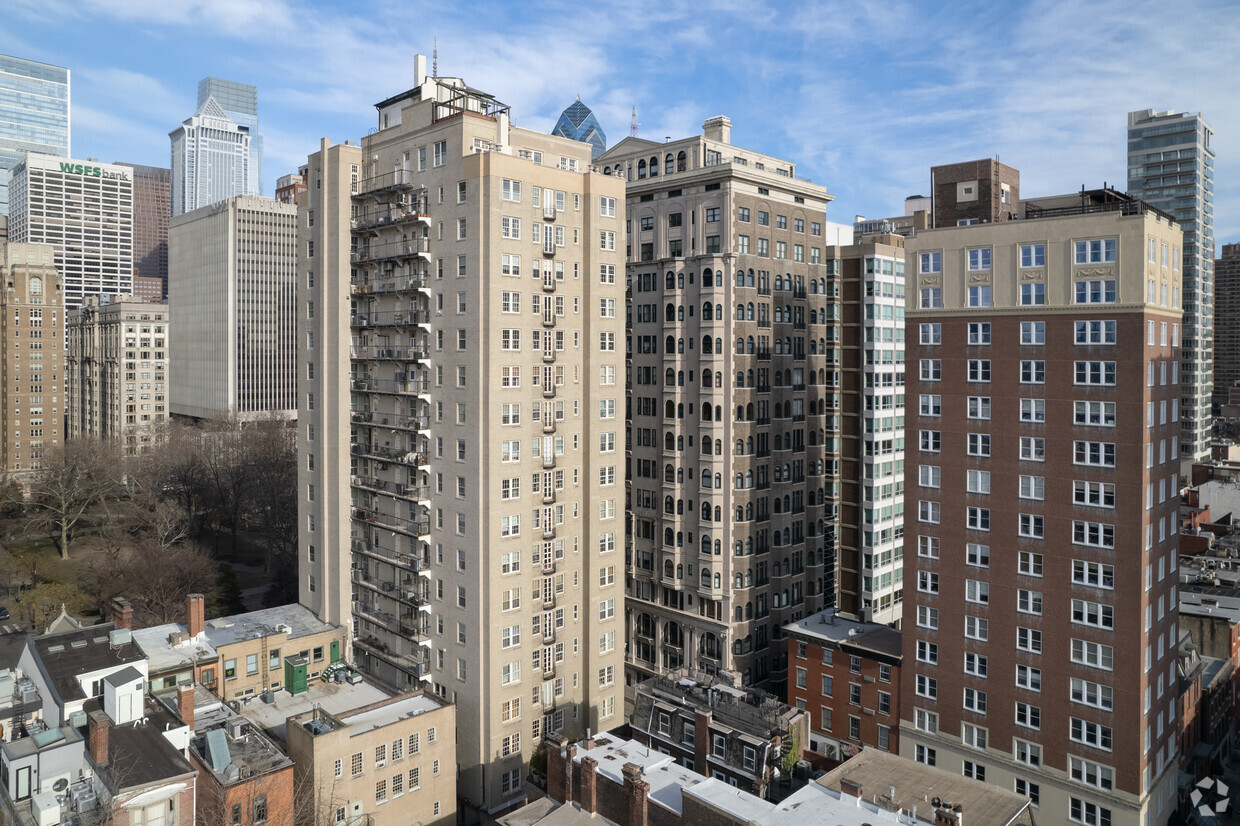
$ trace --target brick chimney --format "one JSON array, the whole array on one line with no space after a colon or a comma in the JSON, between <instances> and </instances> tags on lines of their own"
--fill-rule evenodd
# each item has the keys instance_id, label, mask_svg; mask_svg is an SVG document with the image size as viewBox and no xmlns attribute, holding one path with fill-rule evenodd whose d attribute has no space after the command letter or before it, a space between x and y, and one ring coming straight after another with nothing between
<instances>
[{"instance_id":1,"label":"brick chimney","mask_svg":"<svg viewBox=\"0 0 1240 826\"><path fill-rule=\"evenodd\" d=\"M694 735L694 766L707 766L710 745L710 726L714 713L709 709L698 708L695 712Z\"/></svg>"},{"instance_id":2,"label":"brick chimney","mask_svg":"<svg viewBox=\"0 0 1240 826\"><path fill-rule=\"evenodd\" d=\"M183 722L192 730L194 726L194 714L195 710L194 701L195 690L192 684L180 684L177 688L177 701L178 713Z\"/></svg>"},{"instance_id":3,"label":"brick chimney","mask_svg":"<svg viewBox=\"0 0 1240 826\"><path fill-rule=\"evenodd\" d=\"M117 596L113 601L111 606L112 620L118 629L132 629L133 625L133 609L131 604L125 599Z\"/></svg>"},{"instance_id":4,"label":"brick chimney","mask_svg":"<svg viewBox=\"0 0 1240 826\"><path fill-rule=\"evenodd\" d=\"M95 764L104 765L108 764L109 736L111 722L106 712L98 709L89 713L88 722L88 744L90 757Z\"/></svg>"},{"instance_id":5,"label":"brick chimney","mask_svg":"<svg viewBox=\"0 0 1240 826\"><path fill-rule=\"evenodd\" d=\"M628 801L628 826L648 826L648 796L650 784L642 779L642 770L639 765L632 763L626 763L622 768L625 791Z\"/></svg>"},{"instance_id":6,"label":"brick chimney","mask_svg":"<svg viewBox=\"0 0 1240 826\"><path fill-rule=\"evenodd\" d=\"M581 798L580 804L583 811L591 813L596 812L598 807L597 792L597 761L589 756L582 758L580 778Z\"/></svg>"},{"instance_id":7,"label":"brick chimney","mask_svg":"<svg viewBox=\"0 0 1240 826\"><path fill-rule=\"evenodd\" d=\"M548 794L552 799L556 799L563 803L571 804L573 800L573 760L577 749L576 745L559 738L548 741Z\"/></svg>"},{"instance_id":8,"label":"brick chimney","mask_svg":"<svg viewBox=\"0 0 1240 826\"><path fill-rule=\"evenodd\" d=\"M187 602L188 606L188 633L191 638L196 638L203 633L205 622L205 606L204 595L200 593L188 594Z\"/></svg>"},{"instance_id":9,"label":"brick chimney","mask_svg":"<svg viewBox=\"0 0 1240 826\"><path fill-rule=\"evenodd\" d=\"M853 780L846 778L840 778L840 790L842 794L846 794L858 798L862 797L863 789L861 784Z\"/></svg>"}]
</instances>

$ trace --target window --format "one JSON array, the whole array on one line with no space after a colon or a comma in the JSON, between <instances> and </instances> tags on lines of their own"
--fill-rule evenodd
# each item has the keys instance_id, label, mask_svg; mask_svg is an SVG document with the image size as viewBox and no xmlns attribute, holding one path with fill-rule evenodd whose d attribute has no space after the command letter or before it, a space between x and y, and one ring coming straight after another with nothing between
<instances>
[{"instance_id":1,"label":"window","mask_svg":"<svg viewBox=\"0 0 1240 826\"><path fill-rule=\"evenodd\" d=\"M937 644L919 640L918 639L916 647L917 661L936 665L938 661L938 649Z\"/></svg>"},{"instance_id":2,"label":"window","mask_svg":"<svg viewBox=\"0 0 1240 826\"><path fill-rule=\"evenodd\" d=\"M987 457L991 455L991 443L989 434L975 433L969 433L967 436L967 455Z\"/></svg>"},{"instance_id":3,"label":"window","mask_svg":"<svg viewBox=\"0 0 1240 826\"><path fill-rule=\"evenodd\" d=\"M969 345L989 345L991 342L991 328L992 326L990 322L971 322L968 326L968 341Z\"/></svg>"},{"instance_id":4,"label":"window","mask_svg":"<svg viewBox=\"0 0 1240 826\"><path fill-rule=\"evenodd\" d=\"M981 604L989 604L989 582L967 579L966 582L966 601Z\"/></svg>"},{"instance_id":5,"label":"window","mask_svg":"<svg viewBox=\"0 0 1240 826\"><path fill-rule=\"evenodd\" d=\"M1020 536L1038 539L1044 538L1044 517L1041 515L1023 513L1019 515L1018 526L1018 532Z\"/></svg>"},{"instance_id":6,"label":"window","mask_svg":"<svg viewBox=\"0 0 1240 826\"><path fill-rule=\"evenodd\" d=\"M968 380L971 382L989 382L991 379L991 361L988 359L970 359L968 362Z\"/></svg>"},{"instance_id":7,"label":"window","mask_svg":"<svg viewBox=\"0 0 1240 826\"><path fill-rule=\"evenodd\" d=\"M1070 689L1070 697L1073 702L1109 711L1113 710L1113 688L1109 686L1078 678L1072 678Z\"/></svg>"},{"instance_id":8,"label":"window","mask_svg":"<svg viewBox=\"0 0 1240 826\"><path fill-rule=\"evenodd\" d=\"M937 524L940 522L941 512L940 503L935 501L919 500L919 521L928 524Z\"/></svg>"},{"instance_id":9,"label":"window","mask_svg":"<svg viewBox=\"0 0 1240 826\"><path fill-rule=\"evenodd\" d=\"M1071 658L1073 662L1109 671L1113 669L1113 647L1090 641L1073 638L1071 642Z\"/></svg>"},{"instance_id":10,"label":"window","mask_svg":"<svg viewBox=\"0 0 1240 826\"><path fill-rule=\"evenodd\" d=\"M921 323L919 327L920 339L920 344L925 345L936 345L941 344L941 323Z\"/></svg>"},{"instance_id":11,"label":"window","mask_svg":"<svg viewBox=\"0 0 1240 826\"><path fill-rule=\"evenodd\" d=\"M1116 362L1110 361L1075 361L1075 384L1080 385L1100 385L1113 386L1116 382Z\"/></svg>"},{"instance_id":12,"label":"window","mask_svg":"<svg viewBox=\"0 0 1240 826\"><path fill-rule=\"evenodd\" d=\"M1075 304L1096 304L1100 303L1113 304L1117 301L1117 281L1113 279L1077 281L1075 285Z\"/></svg>"},{"instance_id":13,"label":"window","mask_svg":"<svg viewBox=\"0 0 1240 826\"><path fill-rule=\"evenodd\" d=\"M919 409L920 415L924 416L937 417L941 415L941 396L935 395L922 394L919 398Z\"/></svg>"},{"instance_id":14,"label":"window","mask_svg":"<svg viewBox=\"0 0 1240 826\"><path fill-rule=\"evenodd\" d=\"M970 778L980 781L985 781L986 777L986 770L985 766L974 762L975 761L963 760L962 771L964 776Z\"/></svg>"},{"instance_id":15,"label":"window","mask_svg":"<svg viewBox=\"0 0 1240 826\"><path fill-rule=\"evenodd\" d=\"M1112 320L1105 321L1075 321L1075 344L1116 344L1116 322Z\"/></svg>"},{"instance_id":16,"label":"window","mask_svg":"<svg viewBox=\"0 0 1240 826\"><path fill-rule=\"evenodd\" d=\"M1043 606L1043 597L1041 592L1024 589L1019 589L1018 594L1017 611L1024 613L1041 615Z\"/></svg>"},{"instance_id":17,"label":"window","mask_svg":"<svg viewBox=\"0 0 1240 826\"><path fill-rule=\"evenodd\" d=\"M969 493L990 494L990 475L989 471L974 470L967 470L967 490Z\"/></svg>"},{"instance_id":18,"label":"window","mask_svg":"<svg viewBox=\"0 0 1240 826\"><path fill-rule=\"evenodd\" d=\"M920 303L919 307L922 309L933 309L942 308L942 289L937 287L930 288L922 288L920 295Z\"/></svg>"},{"instance_id":19,"label":"window","mask_svg":"<svg viewBox=\"0 0 1240 826\"><path fill-rule=\"evenodd\" d=\"M1042 554L1022 551L1018 553L1018 571L1020 574L1039 577L1043 576L1043 559Z\"/></svg>"},{"instance_id":20,"label":"window","mask_svg":"<svg viewBox=\"0 0 1240 826\"><path fill-rule=\"evenodd\" d=\"M1095 747L1109 752L1112 747L1112 731L1110 727L1073 717L1070 720L1070 738L1074 741Z\"/></svg>"},{"instance_id":21,"label":"window","mask_svg":"<svg viewBox=\"0 0 1240 826\"><path fill-rule=\"evenodd\" d=\"M1114 628L1114 611L1113 606L1081 599L1072 599L1072 621L1076 623L1095 626L1101 628L1110 629Z\"/></svg>"},{"instance_id":22,"label":"window","mask_svg":"<svg viewBox=\"0 0 1240 826\"><path fill-rule=\"evenodd\" d=\"M963 708L970 711L981 714L986 714L987 697L985 692L970 688L963 689Z\"/></svg>"},{"instance_id":23,"label":"window","mask_svg":"<svg viewBox=\"0 0 1240 826\"><path fill-rule=\"evenodd\" d=\"M941 443L941 431L923 430L919 432L919 438L920 450L924 452L939 452Z\"/></svg>"},{"instance_id":24,"label":"window","mask_svg":"<svg viewBox=\"0 0 1240 826\"><path fill-rule=\"evenodd\" d=\"M919 483L921 487L939 488L941 481L941 469L937 466L921 465L919 468Z\"/></svg>"},{"instance_id":25,"label":"window","mask_svg":"<svg viewBox=\"0 0 1240 826\"><path fill-rule=\"evenodd\" d=\"M942 252L923 252L920 256L920 273L940 273L942 270Z\"/></svg>"},{"instance_id":26,"label":"window","mask_svg":"<svg viewBox=\"0 0 1240 826\"><path fill-rule=\"evenodd\" d=\"M1021 475L1019 482L1019 495L1021 499L1043 500L1045 488L1044 485L1044 477L1040 476L1025 475Z\"/></svg>"},{"instance_id":27,"label":"window","mask_svg":"<svg viewBox=\"0 0 1240 826\"><path fill-rule=\"evenodd\" d=\"M1020 246L1020 266L1023 268L1045 266L1045 244L1025 244Z\"/></svg>"},{"instance_id":28,"label":"window","mask_svg":"<svg viewBox=\"0 0 1240 826\"><path fill-rule=\"evenodd\" d=\"M977 285L968 287L968 307L987 307L992 306L992 288L988 285Z\"/></svg>"},{"instance_id":29,"label":"window","mask_svg":"<svg viewBox=\"0 0 1240 826\"><path fill-rule=\"evenodd\" d=\"M922 571L918 571L918 590L926 593L937 594L939 591L939 576L937 572Z\"/></svg>"},{"instance_id":30,"label":"window","mask_svg":"<svg viewBox=\"0 0 1240 826\"><path fill-rule=\"evenodd\" d=\"M968 565L975 567L985 568L989 567L990 557L990 549L988 545L973 543L966 543L966 561Z\"/></svg>"},{"instance_id":31,"label":"window","mask_svg":"<svg viewBox=\"0 0 1240 826\"><path fill-rule=\"evenodd\" d=\"M1016 685L1021 688L1036 692L1041 692L1041 670L1025 665L1016 665Z\"/></svg>"},{"instance_id":32,"label":"window","mask_svg":"<svg viewBox=\"0 0 1240 826\"><path fill-rule=\"evenodd\" d=\"M1045 344L1045 322L1041 321L1028 321L1026 322L1021 322L1021 336L1020 341L1021 345L1041 345Z\"/></svg>"},{"instance_id":33,"label":"window","mask_svg":"<svg viewBox=\"0 0 1240 826\"><path fill-rule=\"evenodd\" d=\"M1074 460L1075 464L1115 467L1115 443L1083 441L1074 441Z\"/></svg>"},{"instance_id":34,"label":"window","mask_svg":"<svg viewBox=\"0 0 1240 826\"><path fill-rule=\"evenodd\" d=\"M967 723L962 723L961 728L961 735L962 745L981 750L985 750L987 746L987 729L982 727Z\"/></svg>"},{"instance_id":35,"label":"window","mask_svg":"<svg viewBox=\"0 0 1240 826\"><path fill-rule=\"evenodd\" d=\"M1080 520L1073 520L1073 543L1111 549L1115 548L1115 532L1114 525Z\"/></svg>"},{"instance_id":36,"label":"window","mask_svg":"<svg viewBox=\"0 0 1240 826\"><path fill-rule=\"evenodd\" d=\"M1075 241L1075 264L1106 263L1112 263L1116 261L1117 239L1102 239L1100 240Z\"/></svg>"},{"instance_id":37,"label":"window","mask_svg":"<svg viewBox=\"0 0 1240 826\"><path fill-rule=\"evenodd\" d=\"M1014 757L1018 762L1035 767L1040 765L1042 750L1039 744L1029 742L1018 739L1014 739L1014 747L1013 751Z\"/></svg>"},{"instance_id":38,"label":"window","mask_svg":"<svg viewBox=\"0 0 1240 826\"><path fill-rule=\"evenodd\" d=\"M976 248L968 250L968 270L987 270L991 269L991 256L992 252L990 248ZM987 305L972 305L975 306L989 306Z\"/></svg>"},{"instance_id":39,"label":"window","mask_svg":"<svg viewBox=\"0 0 1240 826\"><path fill-rule=\"evenodd\" d=\"M934 748L925 746L918 743L915 747L915 761L926 765L933 766L936 764L936 751Z\"/></svg>"},{"instance_id":40,"label":"window","mask_svg":"<svg viewBox=\"0 0 1240 826\"><path fill-rule=\"evenodd\" d=\"M1045 421L1045 399L1022 398L1020 404L1020 420L1026 422L1033 422L1040 423Z\"/></svg>"},{"instance_id":41,"label":"window","mask_svg":"<svg viewBox=\"0 0 1240 826\"><path fill-rule=\"evenodd\" d=\"M1116 406L1114 402L1074 401L1074 423L1078 425L1114 427L1116 422Z\"/></svg>"},{"instance_id":42,"label":"window","mask_svg":"<svg viewBox=\"0 0 1240 826\"><path fill-rule=\"evenodd\" d=\"M351 776L356 777L361 776L364 770L363 765L363 752L357 752L352 755L351 762Z\"/></svg>"},{"instance_id":43,"label":"window","mask_svg":"<svg viewBox=\"0 0 1240 826\"><path fill-rule=\"evenodd\" d=\"M930 699L937 699L937 680L922 674L917 674L915 682L915 693L920 696Z\"/></svg>"},{"instance_id":44,"label":"window","mask_svg":"<svg viewBox=\"0 0 1240 826\"><path fill-rule=\"evenodd\" d=\"M937 359L920 359L920 376L922 381L939 381L941 378L941 360Z\"/></svg>"},{"instance_id":45,"label":"window","mask_svg":"<svg viewBox=\"0 0 1240 826\"><path fill-rule=\"evenodd\" d=\"M1111 508L1115 507L1115 484L1075 480L1073 499L1075 504L1099 507Z\"/></svg>"},{"instance_id":46,"label":"window","mask_svg":"<svg viewBox=\"0 0 1240 826\"><path fill-rule=\"evenodd\" d=\"M1042 631L1023 627L1018 627L1017 640L1017 649L1025 651L1040 654L1042 649Z\"/></svg>"},{"instance_id":47,"label":"window","mask_svg":"<svg viewBox=\"0 0 1240 826\"><path fill-rule=\"evenodd\" d=\"M1020 366L1020 380L1022 384L1041 384L1045 383L1046 371L1044 360L1022 360Z\"/></svg>"},{"instance_id":48,"label":"window","mask_svg":"<svg viewBox=\"0 0 1240 826\"><path fill-rule=\"evenodd\" d=\"M989 420L991 416L991 401L990 397L978 397L970 396L967 400L967 415L969 419Z\"/></svg>"},{"instance_id":49,"label":"window","mask_svg":"<svg viewBox=\"0 0 1240 826\"><path fill-rule=\"evenodd\" d=\"M986 678L988 670L988 659L986 656L974 653L966 653L964 661L964 672L971 675Z\"/></svg>"},{"instance_id":50,"label":"window","mask_svg":"<svg viewBox=\"0 0 1240 826\"><path fill-rule=\"evenodd\" d=\"M1070 776L1076 782L1110 792L1113 788L1114 776L1113 769L1078 757L1069 756Z\"/></svg>"},{"instance_id":51,"label":"window","mask_svg":"<svg viewBox=\"0 0 1240 826\"><path fill-rule=\"evenodd\" d=\"M1040 437L1020 437L1020 458L1023 460L1036 461L1041 462L1045 460L1045 440Z\"/></svg>"},{"instance_id":52,"label":"window","mask_svg":"<svg viewBox=\"0 0 1240 826\"><path fill-rule=\"evenodd\" d=\"M924 627L934 630L938 628L938 609L922 605L917 606L917 623L919 627Z\"/></svg>"},{"instance_id":53,"label":"window","mask_svg":"<svg viewBox=\"0 0 1240 826\"><path fill-rule=\"evenodd\" d=\"M915 721L915 727L917 730L933 734L938 732L938 714L924 709L917 708L914 715Z\"/></svg>"},{"instance_id":54,"label":"window","mask_svg":"<svg viewBox=\"0 0 1240 826\"><path fill-rule=\"evenodd\" d=\"M1041 306L1046 304L1046 287L1045 283L1035 282L1033 283L1025 283L1020 285L1020 304L1024 306Z\"/></svg>"}]
</instances>

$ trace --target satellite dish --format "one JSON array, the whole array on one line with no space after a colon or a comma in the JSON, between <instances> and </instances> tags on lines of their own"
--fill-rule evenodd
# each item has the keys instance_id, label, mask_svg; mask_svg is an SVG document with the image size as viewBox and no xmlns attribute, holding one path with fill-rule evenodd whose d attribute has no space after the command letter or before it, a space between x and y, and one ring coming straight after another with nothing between
<instances>
[{"instance_id":1,"label":"satellite dish","mask_svg":"<svg viewBox=\"0 0 1240 826\"><path fill-rule=\"evenodd\" d=\"M63 792L68 786L68 780L65 778L61 778L56 780L52 787L54 792Z\"/></svg>"}]
</instances>

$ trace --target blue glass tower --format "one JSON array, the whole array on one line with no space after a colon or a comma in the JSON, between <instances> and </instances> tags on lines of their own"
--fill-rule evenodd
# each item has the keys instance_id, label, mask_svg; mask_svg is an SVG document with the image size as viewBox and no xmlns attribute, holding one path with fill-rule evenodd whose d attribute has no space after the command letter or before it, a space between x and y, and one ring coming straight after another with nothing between
<instances>
[{"instance_id":1,"label":"blue glass tower","mask_svg":"<svg viewBox=\"0 0 1240 826\"><path fill-rule=\"evenodd\" d=\"M0 214L8 215L8 187L9 171L29 152L64 157L70 157L70 74L68 69L6 55L0 55Z\"/></svg>"},{"instance_id":2,"label":"blue glass tower","mask_svg":"<svg viewBox=\"0 0 1240 826\"><path fill-rule=\"evenodd\" d=\"M606 149L606 136L591 110L579 98L563 111L551 134L589 143L592 147L592 158L598 158Z\"/></svg>"}]
</instances>

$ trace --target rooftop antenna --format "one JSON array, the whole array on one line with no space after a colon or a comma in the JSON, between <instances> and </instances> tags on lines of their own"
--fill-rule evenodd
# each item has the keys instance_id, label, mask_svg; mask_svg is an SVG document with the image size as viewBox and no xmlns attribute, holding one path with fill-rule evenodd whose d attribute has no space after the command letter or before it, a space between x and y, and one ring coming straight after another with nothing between
<instances>
[{"instance_id":1,"label":"rooftop antenna","mask_svg":"<svg viewBox=\"0 0 1240 826\"><path fill-rule=\"evenodd\" d=\"M630 137L638 137L639 125L636 112L636 107L634 104L632 111L630 130Z\"/></svg>"},{"instance_id":2,"label":"rooftop antenna","mask_svg":"<svg viewBox=\"0 0 1240 826\"><path fill-rule=\"evenodd\" d=\"M433 62L432 77L438 77L438 67L437 44L437 38L433 38Z\"/></svg>"}]
</instances>

